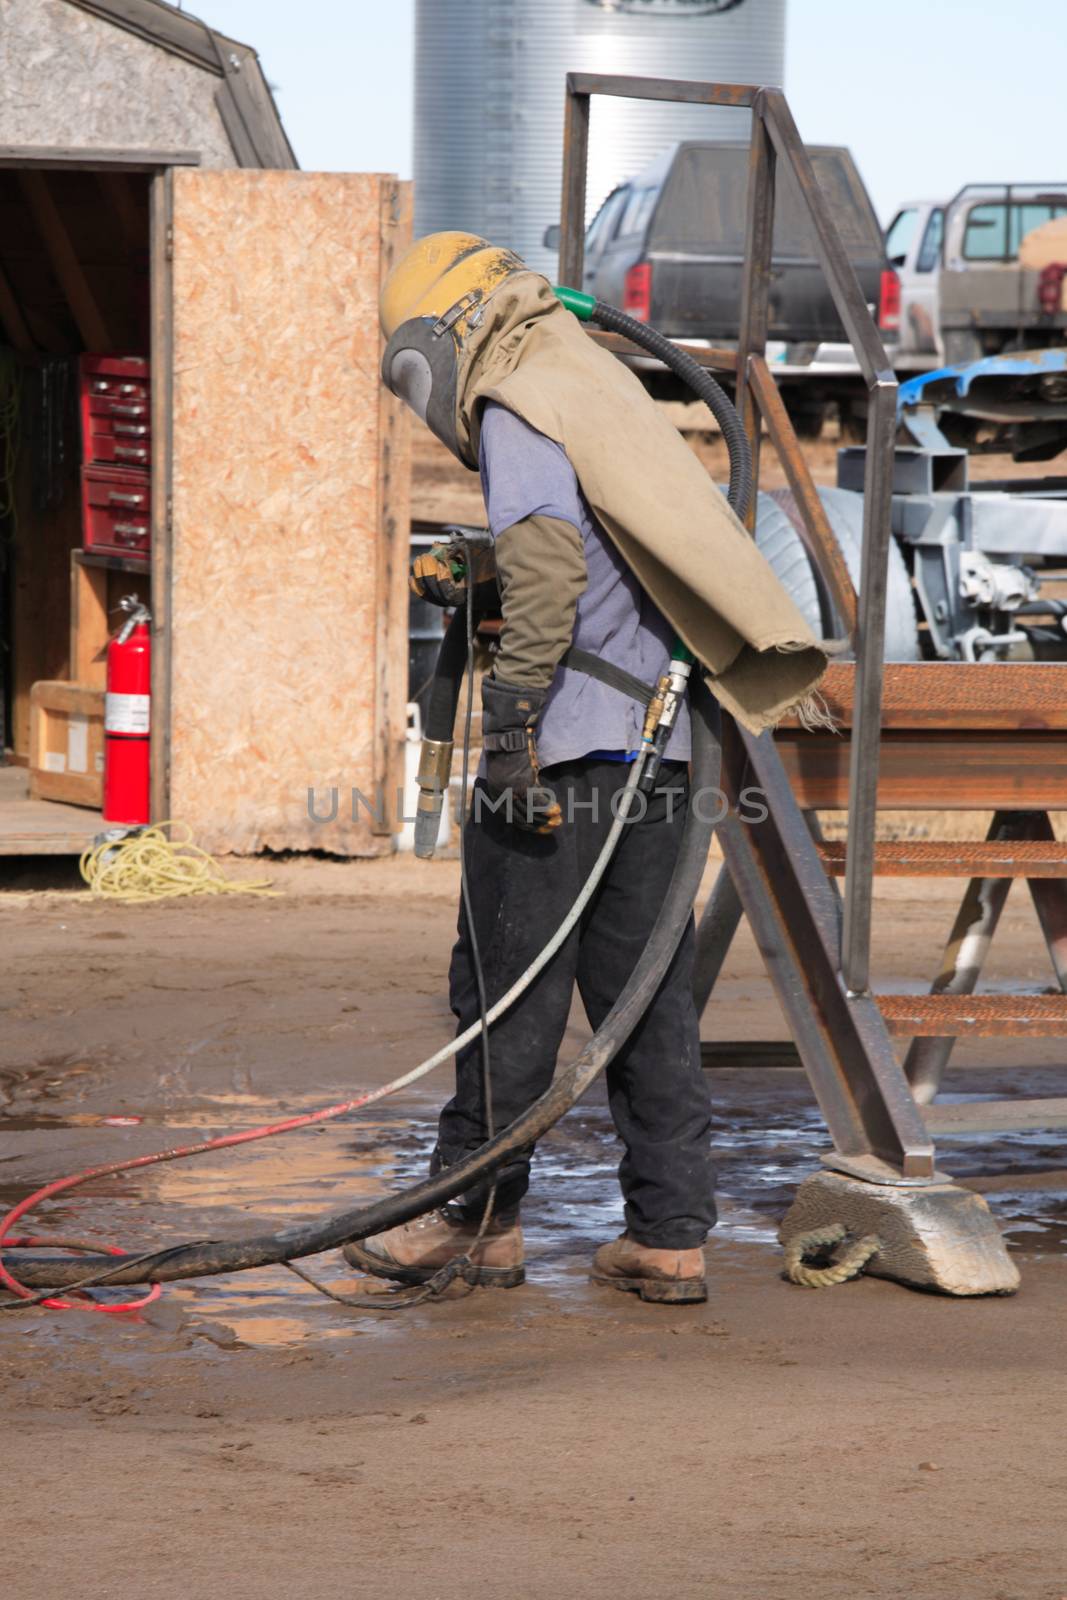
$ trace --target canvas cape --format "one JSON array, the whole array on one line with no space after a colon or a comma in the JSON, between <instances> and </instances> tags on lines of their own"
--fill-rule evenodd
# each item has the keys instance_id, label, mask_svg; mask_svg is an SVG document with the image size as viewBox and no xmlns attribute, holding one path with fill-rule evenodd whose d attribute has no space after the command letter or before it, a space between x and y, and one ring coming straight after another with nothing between
<instances>
[{"instance_id":1,"label":"canvas cape","mask_svg":"<svg viewBox=\"0 0 1067 1600\"><path fill-rule=\"evenodd\" d=\"M819 720L817 686L827 663L826 654L725 498L680 435L631 371L589 337L577 319L559 303L546 279L527 270L510 275L458 332L457 441L467 465L477 467L480 406L489 399L506 407L565 449L587 502L636 577L704 668L707 683L725 709L750 731L759 733L793 711L807 720Z\"/></svg>"}]
</instances>

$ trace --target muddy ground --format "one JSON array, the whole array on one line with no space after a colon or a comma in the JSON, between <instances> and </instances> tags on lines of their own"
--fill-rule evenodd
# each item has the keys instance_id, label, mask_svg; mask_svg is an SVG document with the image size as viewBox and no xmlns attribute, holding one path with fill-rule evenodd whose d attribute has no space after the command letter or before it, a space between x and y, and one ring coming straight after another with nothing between
<instances>
[{"instance_id":1,"label":"muddy ground","mask_svg":"<svg viewBox=\"0 0 1067 1600\"><path fill-rule=\"evenodd\" d=\"M590 1251L619 1226L612 1129L597 1093L543 1142L529 1209L529 1282L515 1291L480 1291L400 1314L350 1312L280 1270L174 1287L141 1316L13 1312L0 1325L5 1493L4 1572L12 1596L368 1596L455 1600L486 1590L509 1598L698 1596L758 1599L1056 1600L1066 1594L1063 1332L1067 1322L1067 1170L1053 1138L1013 1136L990 1148L946 1143L942 1165L989 1195L1024 1275L1016 1299L956 1302L871 1279L817 1294L784 1284L773 1230L800 1176L814 1168L827 1136L799 1072L713 1072L724 1203L709 1250L711 1301L701 1308L650 1307L586 1282ZM456 864L382 863L293 862L276 867L280 898L116 908L20 879L0 897L5 1048L0 1069L0 1197L8 1203L61 1172L325 1104L395 1075L449 1033L442 981L454 925ZM41 1209L36 1226L135 1246L278 1227L401 1185L423 1169L444 1076L363 1116L270 1142L110 1181ZM878 895L878 978L903 987L930 972L951 913L951 886L886 884ZM1064 1087L1057 1047L996 1042L961 1050L951 1093L1053 1092ZM736 945L704 1027L709 1039L785 1037L750 939ZM1005 986L1047 982L1047 956L1020 886L1010 898L990 979ZM334 1286L357 1283L334 1258L312 1267ZM576 1013L565 1055L585 1035Z\"/></svg>"}]
</instances>

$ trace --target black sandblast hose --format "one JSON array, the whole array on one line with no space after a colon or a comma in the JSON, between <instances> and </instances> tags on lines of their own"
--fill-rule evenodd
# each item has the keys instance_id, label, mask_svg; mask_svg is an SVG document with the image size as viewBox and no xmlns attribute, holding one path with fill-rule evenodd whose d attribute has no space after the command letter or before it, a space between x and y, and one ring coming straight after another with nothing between
<instances>
[{"instance_id":1,"label":"black sandblast hose","mask_svg":"<svg viewBox=\"0 0 1067 1600\"><path fill-rule=\"evenodd\" d=\"M423 736L434 741L448 742L453 738L459 698L467 656L466 617L466 604L461 604L454 612L440 646L429 698Z\"/></svg>"},{"instance_id":2,"label":"black sandblast hose","mask_svg":"<svg viewBox=\"0 0 1067 1600\"><path fill-rule=\"evenodd\" d=\"M662 334L615 307L597 300L590 318L607 331L619 333L640 346L661 361L708 406L720 427L728 452L730 467L728 502L741 520L745 519L751 503L753 491L753 474L751 450L741 417L729 397L709 372Z\"/></svg>"},{"instance_id":3,"label":"black sandblast hose","mask_svg":"<svg viewBox=\"0 0 1067 1600\"><path fill-rule=\"evenodd\" d=\"M441 1206L475 1184L515 1152L531 1146L570 1109L620 1050L653 999L682 938L705 867L715 823L700 803L720 786L721 758L716 712L710 692L697 674L691 688L693 736L691 798L673 875L651 935L625 987L606 1019L574 1060L557 1074L550 1088L523 1115L470 1156L411 1187L369 1205L337 1213L326 1220L238 1240L208 1241L163 1249L154 1256L132 1251L139 1259L125 1269L111 1257L102 1264L109 1284L123 1285L164 1282L257 1268L314 1255L400 1224ZM94 1258L32 1255L21 1252L10 1263L20 1282L33 1289L66 1287L83 1279L96 1265Z\"/></svg>"}]
</instances>

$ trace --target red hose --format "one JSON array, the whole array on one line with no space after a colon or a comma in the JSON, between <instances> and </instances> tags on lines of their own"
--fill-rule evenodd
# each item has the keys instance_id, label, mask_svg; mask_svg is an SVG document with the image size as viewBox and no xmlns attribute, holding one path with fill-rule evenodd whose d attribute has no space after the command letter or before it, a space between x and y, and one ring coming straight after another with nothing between
<instances>
[{"instance_id":1,"label":"red hose","mask_svg":"<svg viewBox=\"0 0 1067 1600\"><path fill-rule=\"evenodd\" d=\"M43 1186L10 1210L0 1222L0 1249L64 1246L66 1241L26 1237L8 1238L9 1230L28 1213L45 1200L95 1179L247 1143L335 1118L386 1097L401 1085L391 1083L354 1099L279 1122L197 1143L90 1168ZM93 1311L114 1314L137 1310L158 1299L162 1286L156 1283L144 1298L118 1303L78 1303L51 1298L38 1302L49 1309ZM0 1281L20 1299L36 1299L33 1291L18 1281L8 1270L0 1256ZM100 1252L121 1257L128 1253L117 1247L102 1244Z\"/></svg>"}]
</instances>

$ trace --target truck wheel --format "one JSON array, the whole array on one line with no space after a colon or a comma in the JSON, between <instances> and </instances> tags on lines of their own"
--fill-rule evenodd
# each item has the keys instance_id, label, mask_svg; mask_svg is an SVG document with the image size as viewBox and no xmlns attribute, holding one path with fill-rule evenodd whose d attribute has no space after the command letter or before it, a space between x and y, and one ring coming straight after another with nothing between
<instances>
[{"instance_id":1,"label":"truck wheel","mask_svg":"<svg viewBox=\"0 0 1067 1600\"><path fill-rule=\"evenodd\" d=\"M944 358L946 366L964 365L980 360L984 353L977 335L969 331L948 331L944 336Z\"/></svg>"},{"instance_id":2,"label":"truck wheel","mask_svg":"<svg viewBox=\"0 0 1067 1600\"><path fill-rule=\"evenodd\" d=\"M755 542L813 630L821 637L841 637L845 630L830 600L826 586L812 564L796 529L804 524L791 490L779 490L760 496ZM889 554L885 641L885 659L893 661L910 661L922 659L912 585L898 544L892 539ZM821 488L817 490L855 586L859 584L862 543L862 494L835 488ZM787 529L762 506L767 499L787 524ZM760 533L766 515L766 532Z\"/></svg>"}]
</instances>

